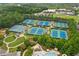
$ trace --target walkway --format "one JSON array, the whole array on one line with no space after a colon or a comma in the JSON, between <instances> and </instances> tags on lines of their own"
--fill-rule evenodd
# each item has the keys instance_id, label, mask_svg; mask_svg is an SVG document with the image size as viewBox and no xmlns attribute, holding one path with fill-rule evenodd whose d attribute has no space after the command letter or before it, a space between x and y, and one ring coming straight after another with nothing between
<instances>
[{"instance_id":1,"label":"walkway","mask_svg":"<svg viewBox=\"0 0 79 59\"><path fill-rule=\"evenodd\" d=\"M18 45L13 47L11 47L7 46L11 43L16 41L19 37L15 37L17 38L13 41L11 42L5 42L5 40L7 37L11 37L13 35L9 36L8 35L5 39L4 37L3 43L5 43L7 48L7 49L6 53L9 53L9 48L15 48L25 43L23 41L22 43ZM24 38L25 38L25 37L24 36Z\"/></svg>"}]
</instances>

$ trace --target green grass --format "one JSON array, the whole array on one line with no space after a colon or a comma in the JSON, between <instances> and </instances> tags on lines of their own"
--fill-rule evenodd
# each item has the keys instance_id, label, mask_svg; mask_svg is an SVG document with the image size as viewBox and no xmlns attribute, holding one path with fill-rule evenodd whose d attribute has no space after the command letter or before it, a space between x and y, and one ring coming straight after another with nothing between
<instances>
[{"instance_id":1,"label":"green grass","mask_svg":"<svg viewBox=\"0 0 79 59\"><path fill-rule=\"evenodd\" d=\"M9 47L14 47L24 42L25 40L25 38L23 37L18 38L16 41L15 41L9 44Z\"/></svg>"},{"instance_id":2,"label":"green grass","mask_svg":"<svg viewBox=\"0 0 79 59\"><path fill-rule=\"evenodd\" d=\"M9 36L11 37L7 37L5 40L5 42L9 43L10 42L14 41L16 37L14 36Z\"/></svg>"},{"instance_id":3,"label":"green grass","mask_svg":"<svg viewBox=\"0 0 79 59\"><path fill-rule=\"evenodd\" d=\"M33 52L33 48L32 50L31 47L28 47L26 52L25 52L24 56L32 56Z\"/></svg>"},{"instance_id":4,"label":"green grass","mask_svg":"<svg viewBox=\"0 0 79 59\"><path fill-rule=\"evenodd\" d=\"M12 35L16 35L15 34L14 32L9 32L8 36Z\"/></svg>"},{"instance_id":5,"label":"green grass","mask_svg":"<svg viewBox=\"0 0 79 59\"><path fill-rule=\"evenodd\" d=\"M74 19L76 23L79 23L79 16L72 16L59 14L55 14L54 13L53 18L58 17L60 17L66 19Z\"/></svg>"}]
</instances>

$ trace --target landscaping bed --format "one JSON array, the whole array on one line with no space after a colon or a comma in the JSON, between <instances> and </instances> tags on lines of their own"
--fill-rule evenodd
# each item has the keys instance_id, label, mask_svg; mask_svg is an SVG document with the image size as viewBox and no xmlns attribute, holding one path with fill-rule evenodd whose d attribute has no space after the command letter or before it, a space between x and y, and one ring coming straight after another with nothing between
<instances>
[{"instance_id":1,"label":"landscaping bed","mask_svg":"<svg viewBox=\"0 0 79 59\"><path fill-rule=\"evenodd\" d=\"M14 47L24 42L25 40L25 38L23 37L18 38L16 41L15 41L9 44L8 46L10 47Z\"/></svg>"},{"instance_id":2,"label":"landscaping bed","mask_svg":"<svg viewBox=\"0 0 79 59\"><path fill-rule=\"evenodd\" d=\"M15 36L9 36L11 37L7 37L5 40L5 42L9 43L10 42L14 41L16 38Z\"/></svg>"}]
</instances>

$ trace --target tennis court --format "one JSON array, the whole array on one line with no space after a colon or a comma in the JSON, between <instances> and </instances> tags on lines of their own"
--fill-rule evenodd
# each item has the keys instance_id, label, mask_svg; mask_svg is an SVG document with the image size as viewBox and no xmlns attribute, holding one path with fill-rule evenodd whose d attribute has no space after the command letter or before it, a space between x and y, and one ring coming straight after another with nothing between
<instances>
[{"instance_id":1,"label":"tennis court","mask_svg":"<svg viewBox=\"0 0 79 59\"><path fill-rule=\"evenodd\" d=\"M54 38L66 39L68 39L67 32L63 30L52 29L51 32L50 36Z\"/></svg>"},{"instance_id":2,"label":"tennis court","mask_svg":"<svg viewBox=\"0 0 79 59\"><path fill-rule=\"evenodd\" d=\"M50 21L39 21L38 24L40 26L50 26Z\"/></svg>"},{"instance_id":3,"label":"tennis court","mask_svg":"<svg viewBox=\"0 0 79 59\"><path fill-rule=\"evenodd\" d=\"M25 19L27 20L23 21L23 24L27 25L30 24L28 25L36 24L37 21L32 19Z\"/></svg>"},{"instance_id":4,"label":"tennis court","mask_svg":"<svg viewBox=\"0 0 79 59\"><path fill-rule=\"evenodd\" d=\"M25 32L24 26L22 25L15 25L9 29L9 31L16 32Z\"/></svg>"},{"instance_id":5,"label":"tennis court","mask_svg":"<svg viewBox=\"0 0 79 59\"><path fill-rule=\"evenodd\" d=\"M43 28L36 27L32 27L32 28L28 30L28 34L40 35L41 35L45 34L46 30Z\"/></svg>"},{"instance_id":6,"label":"tennis court","mask_svg":"<svg viewBox=\"0 0 79 59\"><path fill-rule=\"evenodd\" d=\"M55 26L58 27L68 28L68 24L66 23L61 22L57 22L56 21Z\"/></svg>"}]
</instances>

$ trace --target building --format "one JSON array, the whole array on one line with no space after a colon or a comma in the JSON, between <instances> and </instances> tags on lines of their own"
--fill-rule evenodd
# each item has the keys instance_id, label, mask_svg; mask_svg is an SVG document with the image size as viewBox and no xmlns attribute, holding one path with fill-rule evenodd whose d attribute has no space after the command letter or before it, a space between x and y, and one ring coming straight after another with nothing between
<instances>
[{"instance_id":1,"label":"building","mask_svg":"<svg viewBox=\"0 0 79 59\"><path fill-rule=\"evenodd\" d=\"M46 51L42 50L44 51L37 51L33 52L33 55L31 56L56 56L60 55L60 52L52 50Z\"/></svg>"},{"instance_id":2,"label":"building","mask_svg":"<svg viewBox=\"0 0 79 59\"><path fill-rule=\"evenodd\" d=\"M33 48L33 51L42 51L43 50L41 45L37 44L31 48Z\"/></svg>"},{"instance_id":3,"label":"building","mask_svg":"<svg viewBox=\"0 0 79 59\"><path fill-rule=\"evenodd\" d=\"M55 13L56 11L56 9L50 9L42 11L44 13Z\"/></svg>"},{"instance_id":4,"label":"building","mask_svg":"<svg viewBox=\"0 0 79 59\"><path fill-rule=\"evenodd\" d=\"M0 56L20 56L21 52L20 51L16 52L8 53L4 50L2 49L0 49Z\"/></svg>"},{"instance_id":5,"label":"building","mask_svg":"<svg viewBox=\"0 0 79 59\"><path fill-rule=\"evenodd\" d=\"M56 51L49 51L44 55L47 56L57 56Z\"/></svg>"},{"instance_id":6,"label":"building","mask_svg":"<svg viewBox=\"0 0 79 59\"><path fill-rule=\"evenodd\" d=\"M56 9L49 9L47 10L43 10L43 11L39 13L35 13L34 15L36 15L41 16L39 15L46 16L53 15L56 11Z\"/></svg>"},{"instance_id":7,"label":"building","mask_svg":"<svg viewBox=\"0 0 79 59\"><path fill-rule=\"evenodd\" d=\"M49 9L47 10L43 10L43 11L39 13L38 13L33 14L37 16L44 15L42 16L47 16L55 14L60 14L71 15L75 15L75 11L74 10L66 9Z\"/></svg>"},{"instance_id":8,"label":"building","mask_svg":"<svg viewBox=\"0 0 79 59\"><path fill-rule=\"evenodd\" d=\"M36 45L31 48L33 48L33 52L32 56L44 56L46 52L46 51L43 50L41 45L37 44Z\"/></svg>"},{"instance_id":9,"label":"building","mask_svg":"<svg viewBox=\"0 0 79 59\"><path fill-rule=\"evenodd\" d=\"M32 56L55 56L60 55L60 52L57 50L55 50L51 49L53 50L49 50L47 51L43 50L42 46L41 46L38 44L36 44L36 45L31 48L33 48L33 52Z\"/></svg>"},{"instance_id":10,"label":"building","mask_svg":"<svg viewBox=\"0 0 79 59\"><path fill-rule=\"evenodd\" d=\"M73 10L65 9L57 9L56 12L56 14L60 14L71 15L75 15L75 12Z\"/></svg>"},{"instance_id":11,"label":"building","mask_svg":"<svg viewBox=\"0 0 79 59\"><path fill-rule=\"evenodd\" d=\"M46 52L47 51L37 51L33 52L33 55L31 56L45 56Z\"/></svg>"}]
</instances>

